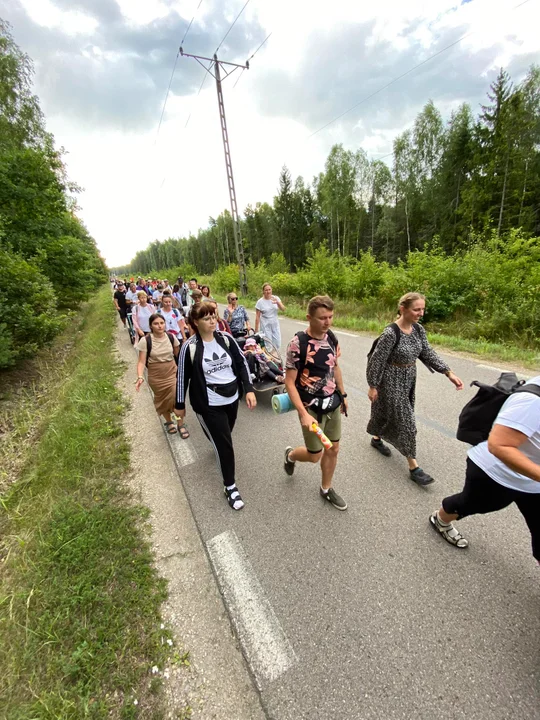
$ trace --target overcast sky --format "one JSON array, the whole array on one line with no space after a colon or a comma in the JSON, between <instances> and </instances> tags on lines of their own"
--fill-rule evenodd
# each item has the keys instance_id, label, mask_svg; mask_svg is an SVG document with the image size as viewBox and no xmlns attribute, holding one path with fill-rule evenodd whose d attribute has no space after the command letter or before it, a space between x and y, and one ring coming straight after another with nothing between
<instances>
[{"instance_id":1,"label":"overcast sky","mask_svg":"<svg viewBox=\"0 0 540 720\"><path fill-rule=\"evenodd\" d=\"M431 98L447 119L452 109L467 100L477 110L500 66L504 66L516 82L522 79L531 63L540 61L540 2L532 0L515 9L523 0L376 0L251 0L219 51L220 59L243 63L271 31L272 35L235 86L239 70L223 84L239 208L258 201L273 201L282 164L309 180L322 169L331 144L339 142L352 149L363 147L371 158L391 152L393 138L413 123L416 115ZM161 129L158 125L178 46L194 13L196 17L183 46L186 52L211 56L246 0L93 0L0 0L0 16L11 23L15 40L33 59L36 67L35 88L58 146L66 147L69 176L85 189L79 199L82 217L110 266L125 264L152 240L193 234L229 205L214 80L209 77L198 95L204 71L193 59L179 57ZM310 135L347 109L468 32L470 36L367 101L321 132Z\"/></svg>"}]
</instances>

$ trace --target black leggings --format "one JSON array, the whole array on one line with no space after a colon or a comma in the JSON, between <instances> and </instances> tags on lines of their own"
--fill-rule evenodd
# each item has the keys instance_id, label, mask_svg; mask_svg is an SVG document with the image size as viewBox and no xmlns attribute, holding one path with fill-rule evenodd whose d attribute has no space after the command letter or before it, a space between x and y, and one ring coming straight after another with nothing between
<instances>
[{"instance_id":1,"label":"black leggings","mask_svg":"<svg viewBox=\"0 0 540 720\"><path fill-rule=\"evenodd\" d=\"M528 493L508 488L493 480L469 458L467 458L467 468L464 488L462 492L442 499L442 507L447 514L457 514L461 518L476 514L483 514L497 511L506 508L514 501L529 527L531 535L533 556L540 562L540 493Z\"/></svg>"},{"instance_id":2,"label":"black leggings","mask_svg":"<svg viewBox=\"0 0 540 720\"><path fill-rule=\"evenodd\" d=\"M236 421L238 409L238 400L227 405L211 407L202 414L196 413L198 419L205 434L213 446L225 487L235 484L235 459L232 438L232 431Z\"/></svg>"}]
</instances>

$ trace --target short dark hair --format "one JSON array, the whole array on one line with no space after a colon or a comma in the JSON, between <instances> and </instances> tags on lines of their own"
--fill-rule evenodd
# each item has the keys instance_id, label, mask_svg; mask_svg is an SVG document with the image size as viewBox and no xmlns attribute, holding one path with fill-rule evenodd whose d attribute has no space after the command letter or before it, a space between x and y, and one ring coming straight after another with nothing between
<instances>
[{"instance_id":1,"label":"short dark hair","mask_svg":"<svg viewBox=\"0 0 540 720\"><path fill-rule=\"evenodd\" d=\"M319 295L312 298L309 302L307 308L307 314L312 317L319 308L324 308L330 311L334 311L334 302L329 296L325 295Z\"/></svg>"},{"instance_id":2,"label":"short dark hair","mask_svg":"<svg viewBox=\"0 0 540 720\"><path fill-rule=\"evenodd\" d=\"M196 278L192 278L191 277L190 282L193 281L198 284L198 280Z\"/></svg>"},{"instance_id":3,"label":"short dark hair","mask_svg":"<svg viewBox=\"0 0 540 720\"><path fill-rule=\"evenodd\" d=\"M189 325L197 332L197 327L194 322L197 322L203 317L216 314L211 302L204 302L194 305L192 305L189 313L188 320Z\"/></svg>"}]
</instances>

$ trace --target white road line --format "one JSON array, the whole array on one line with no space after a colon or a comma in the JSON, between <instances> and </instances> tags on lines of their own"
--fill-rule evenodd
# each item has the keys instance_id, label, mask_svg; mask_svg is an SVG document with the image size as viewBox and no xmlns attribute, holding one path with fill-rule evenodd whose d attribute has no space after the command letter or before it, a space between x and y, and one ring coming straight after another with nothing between
<instances>
[{"instance_id":1,"label":"white road line","mask_svg":"<svg viewBox=\"0 0 540 720\"><path fill-rule=\"evenodd\" d=\"M272 681L276 679L297 662L297 658L276 616L234 531L227 531L207 541L207 547L222 593L229 609L230 615L247 659L253 672L259 690L263 681Z\"/></svg>"},{"instance_id":2,"label":"white road line","mask_svg":"<svg viewBox=\"0 0 540 720\"><path fill-rule=\"evenodd\" d=\"M499 368L492 366L480 364L477 365L478 368L493 371L499 374L500 374L506 371ZM528 380L528 376L522 375L518 373L517 372L517 376L519 380Z\"/></svg>"},{"instance_id":3,"label":"white road line","mask_svg":"<svg viewBox=\"0 0 540 720\"><path fill-rule=\"evenodd\" d=\"M172 435L167 434L167 438L172 453L178 467L184 467L193 464L199 459L196 451L189 440L182 440L177 433Z\"/></svg>"},{"instance_id":4,"label":"white road line","mask_svg":"<svg viewBox=\"0 0 540 720\"><path fill-rule=\"evenodd\" d=\"M335 330L334 332L338 334L344 335L350 337L358 337L358 335L351 333L339 330Z\"/></svg>"}]
</instances>

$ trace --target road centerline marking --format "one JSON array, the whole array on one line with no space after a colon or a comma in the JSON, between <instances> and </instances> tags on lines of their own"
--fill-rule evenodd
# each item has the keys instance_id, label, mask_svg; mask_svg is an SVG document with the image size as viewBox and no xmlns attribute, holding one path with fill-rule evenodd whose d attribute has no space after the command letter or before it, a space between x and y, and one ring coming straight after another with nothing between
<instances>
[{"instance_id":1,"label":"road centerline marking","mask_svg":"<svg viewBox=\"0 0 540 720\"><path fill-rule=\"evenodd\" d=\"M209 554L217 579L246 658L253 672L257 686L260 690L263 681L274 681L298 661L297 657L278 620L268 600L249 560L234 531L226 531L214 537L206 543Z\"/></svg>"}]
</instances>

